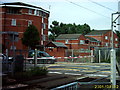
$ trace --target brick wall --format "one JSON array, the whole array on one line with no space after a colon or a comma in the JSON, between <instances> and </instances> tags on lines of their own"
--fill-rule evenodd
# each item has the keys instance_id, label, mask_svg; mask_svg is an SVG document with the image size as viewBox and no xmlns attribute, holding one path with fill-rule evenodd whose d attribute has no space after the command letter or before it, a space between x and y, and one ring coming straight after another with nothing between
<instances>
[{"instance_id":1,"label":"brick wall","mask_svg":"<svg viewBox=\"0 0 120 90\"><path fill-rule=\"evenodd\" d=\"M27 8L22 8L21 10L21 14L15 14L5 13L7 10L8 9L4 8L1 7L0 9L3 9L1 10L0 11L2 14L2 21L3 19L2 23L3 23L2 27L3 27L1 31L14 31L19 33L19 41L17 42L15 42L16 49L27 49L27 47L26 47L22 44L21 39L23 36L23 34L28 26L28 21L31 20L33 25L35 25L37 28L39 32L40 40L42 37L41 33L42 27L42 16L38 16L34 15L34 10L32 10L32 15L29 15L28 12L29 9ZM44 24L45 22L46 27L43 31L44 34L46 38L46 41L44 41L44 45L45 44L47 40L48 42L48 19L49 15L46 13L47 14L43 21ZM5 36L3 36L3 42L2 42L9 50L11 46L12 45L11 41L7 40ZM16 26L13 26L11 25L12 19L16 19ZM41 45L41 40L39 44ZM30 37L33 38L35 37ZM2 13L3 11L4 13ZM0 21L1 23L1 19ZM8 36L7 38L9 38ZM7 46L6 44L7 42Z\"/></svg>"}]
</instances>

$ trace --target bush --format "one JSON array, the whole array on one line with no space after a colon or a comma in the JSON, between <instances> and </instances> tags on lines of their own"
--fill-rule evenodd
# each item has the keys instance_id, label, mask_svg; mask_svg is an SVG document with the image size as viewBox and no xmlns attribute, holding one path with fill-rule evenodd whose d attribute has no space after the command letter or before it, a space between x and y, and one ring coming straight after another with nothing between
<instances>
[{"instance_id":1,"label":"bush","mask_svg":"<svg viewBox=\"0 0 120 90\"><path fill-rule=\"evenodd\" d=\"M29 68L31 69L26 72L33 76L44 75L45 75L49 72L48 71L46 67L31 67L33 68Z\"/></svg>"},{"instance_id":2,"label":"bush","mask_svg":"<svg viewBox=\"0 0 120 90\"><path fill-rule=\"evenodd\" d=\"M105 59L107 60L104 59L100 61L103 63L110 63L110 59Z\"/></svg>"},{"instance_id":3,"label":"bush","mask_svg":"<svg viewBox=\"0 0 120 90\"><path fill-rule=\"evenodd\" d=\"M28 71L22 72L17 72L15 73L13 78L14 78L18 80L23 79L23 78L28 79L34 76L36 76L47 75L48 71L46 67L31 67Z\"/></svg>"}]
</instances>

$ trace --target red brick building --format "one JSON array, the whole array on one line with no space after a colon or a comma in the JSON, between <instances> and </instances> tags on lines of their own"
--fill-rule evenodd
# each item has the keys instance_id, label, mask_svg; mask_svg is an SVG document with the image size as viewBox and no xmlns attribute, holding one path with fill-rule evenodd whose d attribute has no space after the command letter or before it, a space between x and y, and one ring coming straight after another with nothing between
<instances>
[{"instance_id":1,"label":"red brick building","mask_svg":"<svg viewBox=\"0 0 120 90\"><path fill-rule=\"evenodd\" d=\"M85 42L86 38L83 36L85 35L79 34L63 34L59 35L56 39L56 42L61 42L65 44L69 49L88 49L88 44L87 46Z\"/></svg>"},{"instance_id":2,"label":"red brick building","mask_svg":"<svg viewBox=\"0 0 120 90\"><path fill-rule=\"evenodd\" d=\"M77 56L82 55L80 56L85 56L86 54L86 56L90 54L91 53L85 52L83 51L90 50L89 45L90 44L86 43L86 37L84 35L80 34L62 34L60 35L56 38L56 42L60 42L65 44L68 48L68 50L74 50L74 55Z\"/></svg>"},{"instance_id":3,"label":"red brick building","mask_svg":"<svg viewBox=\"0 0 120 90\"><path fill-rule=\"evenodd\" d=\"M64 43L58 42L49 42L46 46L46 52L50 54L51 56L60 57L65 57L66 55L66 51L68 48ZM64 61L64 59L61 59L61 61Z\"/></svg>"},{"instance_id":4,"label":"red brick building","mask_svg":"<svg viewBox=\"0 0 120 90\"><path fill-rule=\"evenodd\" d=\"M56 42L64 43L67 47L66 51L67 50L74 50L75 52L74 51L75 56L81 55L82 56L92 55L89 53L91 53L90 50L94 50L95 47L104 47L111 48L111 30L94 30L96 31L92 31L86 35L85 36L81 34L62 34L58 36L55 40L56 40ZM118 37L113 31L114 35L114 47L116 48L120 47L118 45L119 41L118 43ZM59 55L62 56L63 56L62 53L62 51L59 51ZM65 56L67 56L66 53ZM55 52L50 52L53 53ZM54 56L56 56L55 54ZM87 51L89 52L86 52Z\"/></svg>"},{"instance_id":5,"label":"red brick building","mask_svg":"<svg viewBox=\"0 0 120 90\"><path fill-rule=\"evenodd\" d=\"M0 20L1 26L0 31L2 31L2 45L4 50L3 51L6 49L10 50L14 48L14 49L18 50L24 50L28 48L26 47L22 44L21 39L23 36L23 34L28 26L32 24L38 29L40 38L39 46L45 46L46 42L47 44L48 38L48 20L50 12L40 7L35 6L27 4L20 2L15 2L13 3L4 3L0 5L1 6L0 9L0 16L2 16ZM14 38L14 43L12 42L13 38L13 35L15 35ZM15 37L19 37L17 38L15 38ZM32 37L30 38L35 38L33 37Z\"/></svg>"},{"instance_id":6,"label":"red brick building","mask_svg":"<svg viewBox=\"0 0 120 90\"><path fill-rule=\"evenodd\" d=\"M85 36L93 38L99 41L100 43L99 42L98 47L106 47L111 48L112 42L112 34L111 30L94 30L96 31L91 31L91 32L85 35ZM114 39L113 40L114 44L114 48L118 48L119 46L118 45L119 41L118 40L118 35L117 37L116 33L113 32Z\"/></svg>"}]
</instances>

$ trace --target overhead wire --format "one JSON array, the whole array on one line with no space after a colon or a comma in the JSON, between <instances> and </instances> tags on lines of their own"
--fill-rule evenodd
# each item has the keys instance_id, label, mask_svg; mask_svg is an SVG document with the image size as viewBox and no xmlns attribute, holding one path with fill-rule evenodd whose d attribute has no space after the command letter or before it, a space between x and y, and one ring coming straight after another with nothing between
<instances>
[{"instance_id":1,"label":"overhead wire","mask_svg":"<svg viewBox=\"0 0 120 90\"><path fill-rule=\"evenodd\" d=\"M74 2L68 0L64 0L72 4L82 8L94 13L107 18L110 19L110 17L108 17L102 14L97 12L85 7L78 4Z\"/></svg>"},{"instance_id":2,"label":"overhead wire","mask_svg":"<svg viewBox=\"0 0 120 90\"><path fill-rule=\"evenodd\" d=\"M114 12L116 11L108 7L103 5L91 0L87 0L95 4L107 9L111 11L115 11Z\"/></svg>"}]
</instances>

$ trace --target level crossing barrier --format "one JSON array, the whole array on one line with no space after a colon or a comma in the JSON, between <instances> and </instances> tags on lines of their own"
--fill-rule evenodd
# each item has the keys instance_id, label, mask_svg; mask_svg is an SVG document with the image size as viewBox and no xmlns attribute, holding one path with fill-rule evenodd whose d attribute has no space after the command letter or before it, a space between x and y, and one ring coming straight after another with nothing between
<instances>
[{"instance_id":1,"label":"level crossing barrier","mask_svg":"<svg viewBox=\"0 0 120 90\"><path fill-rule=\"evenodd\" d=\"M70 57L54 57L52 58L59 59L71 59L82 58L86 58L93 57L95 56L82 56L74 57L68 56ZM51 57L42 57L40 58L36 58L39 59L51 59ZM32 59L34 59L34 57L32 58L26 58L27 60Z\"/></svg>"}]
</instances>

